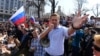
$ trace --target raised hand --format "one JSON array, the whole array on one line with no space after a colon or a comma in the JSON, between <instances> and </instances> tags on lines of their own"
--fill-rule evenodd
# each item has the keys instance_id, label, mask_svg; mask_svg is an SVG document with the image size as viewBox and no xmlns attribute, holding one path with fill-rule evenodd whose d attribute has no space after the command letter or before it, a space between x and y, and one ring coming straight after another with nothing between
<instances>
[{"instance_id":1,"label":"raised hand","mask_svg":"<svg viewBox=\"0 0 100 56\"><path fill-rule=\"evenodd\" d=\"M72 20L73 26L74 28L78 28L82 27L82 26L88 18L88 15L85 15L81 17L81 11L79 11L77 15L74 17L73 22Z\"/></svg>"},{"instance_id":2,"label":"raised hand","mask_svg":"<svg viewBox=\"0 0 100 56\"><path fill-rule=\"evenodd\" d=\"M54 28L54 24L50 23L49 22L49 27L48 25L49 29L53 29Z\"/></svg>"},{"instance_id":3,"label":"raised hand","mask_svg":"<svg viewBox=\"0 0 100 56\"><path fill-rule=\"evenodd\" d=\"M42 38L46 38L44 37L54 28L54 24L53 24L50 22L48 27L45 31L40 34L41 39Z\"/></svg>"}]
</instances>

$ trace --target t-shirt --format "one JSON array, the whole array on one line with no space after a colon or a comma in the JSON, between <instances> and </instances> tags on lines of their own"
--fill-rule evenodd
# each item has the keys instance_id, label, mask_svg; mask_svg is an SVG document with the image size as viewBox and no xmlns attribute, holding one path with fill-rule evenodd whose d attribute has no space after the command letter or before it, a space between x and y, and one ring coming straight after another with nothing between
<instances>
[{"instance_id":1,"label":"t-shirt","mask_svg":"<svg viewBox=\"0 0 100 56\"><path fill-rule=\"evenodd\" d=\"M50 46L46 48L45 49L48 54L55 56L59 55L63 55L64 53L64 41L65 37L68 37L68 28L67 28L63 26L59 25L59 27L58 25L56 29L53 29L49 32L48 37L50 40Z\"/></svg>"}]
</instances>

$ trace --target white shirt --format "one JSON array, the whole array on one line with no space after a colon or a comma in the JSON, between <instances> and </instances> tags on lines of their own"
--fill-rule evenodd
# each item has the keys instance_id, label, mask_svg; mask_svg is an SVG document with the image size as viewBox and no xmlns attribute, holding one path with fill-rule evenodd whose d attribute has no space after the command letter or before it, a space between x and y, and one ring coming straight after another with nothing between
<instances>
[{"instance_id":1,"label":"white shirt","mask_svg":"<svg viewBox=\"0 0 100 56\"><path fill-rule=\"evenodd\" d=\"M51 55L57 56L58 55L63 55L64 53L64 42L65 36L68 37L68 28L67 28L63 26L60 25L56 28L58 29L53 29L49 32L49 36L48 36L50 40L50 46L47 48L45 48L46 52Z\"/></svg>"},{"instance_id":2,"label":"white shirt","mask_svg":"<svg viewBox=\"0 0 100 56\"><path fill-rule=\"evenodd\" d=\"M94 24L95 22L95 20L93 19L91 20L89 20L89 24Z\"/></svg>"}]
</instances>

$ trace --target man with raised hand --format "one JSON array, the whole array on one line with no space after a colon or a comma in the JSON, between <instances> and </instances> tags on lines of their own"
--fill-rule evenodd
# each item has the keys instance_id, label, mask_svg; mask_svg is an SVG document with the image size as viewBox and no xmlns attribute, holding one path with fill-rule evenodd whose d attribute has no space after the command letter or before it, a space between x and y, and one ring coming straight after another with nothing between
<instances>
[{"instance_id":1,"label":"man with raised hand","mask_svg":"<svg viewBox=\"0 0 100 56\"><path fill-rule=\"evenodd\" d=\"M44 56L63 56L64 52L64 41L65 37L67 37L71 35L76 31L74 30L80 29L86 20L87 20L88 16L89 15L85 15L81 17L80 15L82 14L79 12L78 13L74 18L72 22L72 25L68 28L65 27L60 25L59 23L60 21L60 16L58 14L54 13L50 16L50 23L46 30L43 30L45 31L40 34L40 39L45 38L45 37L48 33L48 37L50 41L50 46L46 48L45 47L46 55Z\"/></svg>"}]
</instances>

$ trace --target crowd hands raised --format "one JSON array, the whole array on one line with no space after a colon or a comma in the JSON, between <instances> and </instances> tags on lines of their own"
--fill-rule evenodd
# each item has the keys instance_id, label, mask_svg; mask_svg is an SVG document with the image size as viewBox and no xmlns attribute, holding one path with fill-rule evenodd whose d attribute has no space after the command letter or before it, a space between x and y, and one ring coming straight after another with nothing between
<instances>
[{"instance_id":1,"label":"crowd hands raised","mask_svg":"<svg viewBox=\"0 0 100 56\"><path fill-rule=\"evenodd\" d=\"M28 21L28 22L25 22L24 24L22 24L16 27L16 26L14 26L7 22L6 23L2 23L0 24L0 56L93 56L93 54L95 55L96 52L96 50L95 51L94 53L93 50L96 49L94 48L92 49L92 47L93 46L92 43L93 43L93 38L92 38L94 36L94 34L96 34L97 32L90 27L94 27L95 19L92 18L93 16L90 18L90 20L88 21L88 15L85 15L82 17L80 16L80 12L77 14L75 16L71 17L70 16L64 17L62 16L61 17L59 15L55 13L50 16L50 19L45 19L41 21L38 21L39 23L38 24L32 23ZM58 50L58 54L57 52L56 49L54 49L54 51L53 51L54 53L52 54L52 52L51 53L49 53L50 50L49 50L49 47L44 47L41 45L40 40L46 37L45 36L49 34L48 38L49 38L50 41L51 41L50 43L50 48L52 44L52 39L51 39L52 37L51 36L55 36L56 35L56 33L54 33L55 35L52 34L52 33L49 32L54 32L54 29L56 31L56 28L61 29L61 27L62 27L62 29L64 29L65 31L64 31L65 33L64 34L68 36L64 36L65 38L62 37L61 38L63 38L63 40L61 40L61 42L62 44L60 44L60 42L58 44L55 44L55 45L62 46L63 45L64 47L61 48L61 49ZM57 43L57 41L56 40L58 40L60 38L56 39L58 36L61 36L59 35L57 36L56 38L55 37L52 38L55 40L54 42L56 42ZM62 30L59 30L57 31L57 35L59 32L61 34L63 33L61 32ZM52 46L53 48L57 48L57 46ZM97 45L100 50L100 46ZM59 51L61 50L61 53L59 53ZM53 50L52 48L51 48L51 51ZM62 27L63 25L65 28ZM59 26L59 25L62 25L62 26ZM100 36L99 36L99 39L100 39ZM67 32L65 32L66 30ZM64 49L64 51L62 51ZM98 53L100 53L100 51ZM64 40L64 42L63 41ZM99 41L100 42L100 40ZM68 29L67 29L68 28ZM61 33L60 32L61 32ZM49 33L50 33L50 34ZM66 33L66 34L65 33ZM51 35L50 35L51 34ZM50 37L51 37L51 38ZM60 41L60 40L59 40ZM100 45L100 44L99 44ZM47 49L46 48L47 48ZM46 50L45 49L46 49ZM61 50L62 49L62 50ZM48 50L49 50L49 51ZM57 53L57 54L56 53Z\"/></svg>"}]
</instances>

